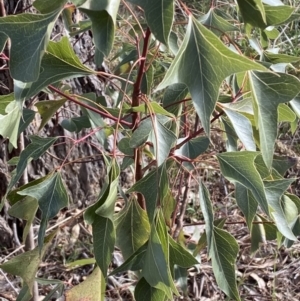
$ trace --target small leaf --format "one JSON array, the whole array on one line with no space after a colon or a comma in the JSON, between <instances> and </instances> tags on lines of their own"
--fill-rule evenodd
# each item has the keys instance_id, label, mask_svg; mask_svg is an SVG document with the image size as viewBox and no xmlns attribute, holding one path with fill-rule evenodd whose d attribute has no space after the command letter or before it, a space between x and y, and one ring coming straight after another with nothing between
<instances>
[{"instance_id":1,"label":"small leaf","mask_svg":"<svg viewBox=\"0 0 300 301\"><path fill-rule=\"evenodd\" d=\"M252 69L264 70L264 67L250 60L231 51L211 32L193 18L190 17L185 38L175 58L167 72L164 79L156 90L162 89L174 83L183 83L189 88L196 111L199 116L206 133L209 134L210 130L210 117L214 109L219 93L219 88L223 80L231 74Z\"/></svg>"},{"instance_id":2,"label":"small leaf","mask_svg":"<svg viewBox=\"0 0 300 301\"><path fill-rule=\"evenodd\" d=\"M256 147L255 142L253 137L253 133L252 126L248 118L247 118L243 115L239 113L229 109L223 108L223 109L230 120L235 130L237 135L243 144L246 150L251 151L256 151Z\"/></svg>"},{"instance_id":3,"label":"small leaf","mask_svg":"<svg viewBox=\"0 0 300 301\"><path fill-rule=\"evenodd\" d=\"M122 265L115 269L110 273L110 275L114 275L118 273L122 273L129 270L133 271L137 271L142 269L144 265L144 260L148 245L148 241L142 246L125 261Z\"/></svg>"},{"instance_id":4,"label":"small leaf","mask_svg":"<svg viewBox=\"0 0 300 301\"><path fill-rule=\"evenodd\" d=\"M94 221L92 225L93 239L94 252L96 261L103 274L106 278L108 267L111 261L115 243L115 239L116 235L114 226L112 220L108 218L96 215Z\"/></svg>"},{"instance_id":5,"label":"small leaf","mask_svg":"<svg viewBox=\"0 0 300 301\"><path fill-rule=\"evenodd\" d=\"M279 179L281 180L264 181L265 189L269 205L271 206L270 212L272 217L273 217L277 227L280 232L287 238L291 240L296 241L297 239L293 233L288 223L287 219L283 210L281 198L283 194L294 180L295 179Z\"/></svg>"},{"instance_id":6,"label":"small leaf","mask_svg":"<svg viewBox=\"0 0 300 301\"><path fill-rule=\"evenodd\" d=\"M162 301L166 300L166 294L161 290L151 286L145 279L146 278L141 278L138 282L135 289L134 294L135 300L138 301Z\"/></svg>"},{"instance_id":7,"label":"small leaf","mask_svg":"<svg viewBox=\"0 0 300 301\"><path fill-rule=\"evenodd\" d=\"M168 178L166 172L164 172L165 164L162 164L159 168L154 170L150 172L145 176L133 185L127 192L128 193L134 192L138 192L142 193L145 199L146 203L147 212L150 223L153 220L156 207L158 198L162 199L166 196L163 192L168 191L167 182L168 184Z\"/></svg>"},{"instance_id":8,"label":"small leaf","mask_svg":"<svg viewBox=\"0 0 300 301\"><path fill-rule=\"evenodd\" d=\"M22 200L18 202L11 207L8 212L10 215L20 219L26 220L26 224L24 229L23 232L22 241L25 242L27 236L29 231L29 229L34 219L36 212L38 208L38 203L36 199L31 197L27 197Z\"/></svg>"},{"instance_id":9,"label":"small leaf","mask_svg":"<svg viewBox=\"0 0 300 301\"><path fill-rule=\"evenodd\" d=\"M5 110L5 112L8 114L4 115L0 115L0 121L1 125L0 130L0 135L1 135L5 138L9 138L11 144L16 148L17 148L17 142L18 134L20 119L22 115L22 114L18 105L16 101L11 101L7 106Z\"/></svg>"},{"instance_id":10,"label":"small leaf","mask_svg":"<svg viewBox=\"0 0 300 301\"><path fill-rule=\"evenodd\" d=\"M210 8L210 10L204 15L199 18L199 21L209 29L215 34L218 36L220 36L229 31L238 31L239 29L221 17L215 12L216 8Z\"/></svg>"},{"instance_id":11,"label":"small leaf","mask_svg":"<svg viewBox=\"0 0 300 301\"><path fill-rule=\"evenodd\" d=\"M213 231L213 238L211 250L210 254L212 259L212 264L213 270L218 286L231 298L237 300L241 300L238 293L235 275L235 263L237 256L239 248L237 243L233 236L227 232L221 229L215 227Z\"/></svg>"},{"instance_id":12,"label":"small leaf","mask_svg":"<svg viewBox=\"0 0 300 301\"><path fill-rule=\"evenodd\" d=\"M206 151L208 147L210 142L208 138L199 136L190 140L175 151L175 155L190 159L192 160L197 158L198 156ZM182 142L179 138L178 143ZM183 141L186 138L182 138Z\"/></svg>"},{"instance_id":13,"label":"small leaf","mask_svg":"<svg viewBox=\"0 0 300 301\"><path fill-rule=\"evenodd\" d=\"M42 247L41 252L39 247L16 256L11 259L3 264L0 265L0 268L7 273L20 276L26 284L28 286L30 294L32 295L32 290L36 274L42 258L45 252L50 245L51 241L57 232L53 232L45 238L45 245Z\"/></svg>"},{"instance_id":14,"label":"small leaf","mask_svg":"<svg viewBox=\"0 0 300 301\"><path fill-rule=\"evenodd\" d=\"M62 99L53 101L51 100L41 101L35 104L35 105L37 108L40 115L41 115L42 121L39 128L39 131L44 127L54 114L58 111L61 106L63 106L66 101L66 99Z\"/></svg>"},{"instance_id":15,"label":"small leaf","mask_svg":"<svg viewBox=\"0 0 300 301\"><path fill-rule=\"evenodd\" d=\"M188 268L199 263L192 254L191 254L183 247L180 244L173 240L173 238L169 236L170 250L170 265L172 268L175 264L179 266L184 268Z\"/></svg>"},{"instance_id":16,"label":"small leaf","mask_svg":"<svg viewBox=\"0 0 300 301\"><path fill-rule=\"evenodd\" d=\"M249 230L251 231L253 224L253 220L255 216L258 206L258 204L256 200L253 196L250 190L238 183L236 183L235 195L237 204L243 213L245 217Z\"/></svg>"},{"instance_id":17,"label":"small leaf","mask_svg":"<svg viewBox=\"0 0 300 301\"><path fill-rule=\"evenodd\" d=\"M8 112L6 112L6 108L14 99L14 93L10 93L12 94L4 95L0 95L0 114L2 115L6 113Z\"/></svg>"},{"instance_id":18,"label":"small leaf","mask_svg":"<svg viewBox=\"0 0 300 301\"><path fill-rule=\"evenodd\" d=\"M204 218L205 222L206 235L207 239L208 249L208 254L210 254L210 251L212 247L212 241L214 222L213 210L212 206L208 189L206 187L203 183L202 180L199 187L199 194L200 204Z\"/></svg>"},{"instance_id":19,"label":"small leaf","mask_svg":"<svg viewBox=\"0 0 300 301\"><path fill-rule=\"evenodd\" d=\"M269 214L268 204L266 197L262 180L259 174L254 165L254 161L258 154L257 152L251 152L246 151L242 152L234 152L218 154L217 157L219 161L222 173L227 179L233 182L237 182L250 189L253 195L260 205L265 212L265 213Z\"/></svg>"},{"instance_id":20,"label":"small leaf","mask_svg":"<svg viewBox=\"0 0 300 301\"><path fill-rule=\"evenodd\" d=\"M36 160L42 156L57 139L57 137L46 138L42 138L37 136L31 136L30 139L33 142L27 146L24 151L21 152L19 161L16 168L16 172L8 186L7 190L7 194L8 193L21 177L27 165L32 159Z\"/></svg>"},{"instance_id":21,"label":"small leaf","mask_svg":"<svg viewBox=\"0 0 300 301\"><path fill-rule=\"evenodd\" d=\"M296 114L285 104L281 103L278 107L278 121L281 122L294 122L296 118Z\"/></svg>"},{"instance_id":22,"label":"small leaf","mask_svg":"<svg viewBox=\"0 0 300 301\"><path fill-rule=\"evenodd\" d=\"M150 226L147 214L139 205L135 199L128 202L130 203L121 211L117 214L114 221L116 229L116 244L121 250L125 260L131 256L136 251L148 240L150 231Z\"/></svg>"},{"instance_id":23,"label":"small leaf","mask_svg":"<svg viewBox=\"0 0 300 301\"><path fill-rule=\"evenodd\" d=\"M41 211L41 222L38 236L38 240L39 248L42 248L43 241L46 230L47 224L50 219L56 216L60 209L68 206L68 196L59 172L56 172L42 182L34 186L29 187L23 190L18 192L18 194L23 195L27 195L32 197L38 200Z\"/></svg>"},{"instance_id":24,"label":"small leaf","mask_svg":"<svg viewBox=\"0 0 300 301\"><path fill-rule=\"evenodd\" d=\"M76 286L65 292L65 297L66 301L104 301L105 299L105 280L99 268L97 267L96 267L91 275L88 276L87 279Z\"/></svg>"},{"instance_id":25,"label":"small leaf","mask_svg":"<svg viewBox=\"0 0 300 301\"><path fill-rule=\"evenodd\" d=\"M171 31L172 23L173 25L174 5L174 0L154 0L150 1L138 0L128 0L131 2L143 8L146 17L147 23L151 31L156 38L163 44L168 45L169 36Z\"/></svg>"}]
</instances>

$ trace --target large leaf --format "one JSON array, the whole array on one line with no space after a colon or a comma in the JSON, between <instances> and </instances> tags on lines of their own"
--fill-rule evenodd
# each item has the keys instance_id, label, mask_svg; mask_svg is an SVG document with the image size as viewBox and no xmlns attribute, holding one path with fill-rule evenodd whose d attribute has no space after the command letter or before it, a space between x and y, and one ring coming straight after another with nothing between
<instances>
[{"instance_id":1,"label":"large leaf","mask_svg":"<svg viewBox=\"0 0 300 301\"><path fill-rule=\"evenodd\" d=\"M128 0L131 2L142 7L144 9L147 23L151 31L158 40L164 44L168 45L169 36L170 34L173 21L174 9L174 1L172 0Z\"/></svg>"},{"instance_id":2,"label":"large leaf","mask_svg":"<svg viewBox=\"0 0 300 301\"><path fill-rule=\"evenodd\" d=\"M170 298L172 297L172 290L175 294L177 292L172 279L169 264L169 242L167 230L164 221L162 213L159 209L156 215L156 217L153 221L151 228L151 232L145 257L144 265L142 271L142 275L151 286L161 290Z\"/></svg>"},{"instance_id":3,"label":"large leaf","mask_svg":"<svg viewBox=\"0 0 300 301\"><path fill-rule=\"evenodd\" d=\"M268 72L258 72L254 71L250 73L250 77L251 89L254 103L256 124L260 135L260 146L263 157L267 167L270 168L272 164L275 141L277 134L277 124L278 116L277 109L279 104L287 102L294 98L299 93L300 87L300 82L296 77L286 74L280 74L280 75Z\"/></svg>"},{"instance_id":4,"label":"large leaf","mask_svg":"<svg viewBox=\"0 0 300 301\"><path fill-rule=\"evenodd\" d=\"M218 286L230 297L236 300L241 300L238 293L235 275L235 263L237 256L239 248L237 243L233 236L227 232L221 229L215 227L213 233L213 237L211 250L210 254L212 259L212 264L213 270Z\"/></svg>"},{"instance_id":5,"label":"large leaf","mask_svg":"<svg viewBox=\"0 0 300 301\"><path fill-rule=\"evenodd\" d=\"M68 301L85 301L83 300L92 301L104 301L105 299L105 280L99 268L97 267L96 267L92 274L88 276L86 280L82 282L78 285L65 292L65 300Z\"/></svg>"},{"instance_id":6,"label":"large leaf","mask_svg":"<svg viewBox=\"0 0 300 301\"><path fill-rule=\"evenodd\" d=\"M4 271L13 275L17 275L21 277L26 284L29 289L30 294L32 295L32 290L36 274L42 258L45 252L50 245L51 241L57 232L54 232L45 238L45 245L42 247L41 252L39 247L16 256L8 261L0 265L0 268Z\"/></svg>"},{"instance_id":7,"label":"large leaf","mask_svg":"<svg viewBox=\"0 0 300 301\"><path fill-rule=\"evenodd\" d=\"M23 190L18 192L18 194L23 195L27 195L32 197L38 200L40 211L41 209L41 222L39 230L38 238L39 248L42 248L43 241L45 234L48 221L52 218L56 216L60 209L65 208L68 204L68 197L67 192L64 185L59 172L56 172L42 182L34 186L29 187Z\"/></svg>"},{"instance_id":8,"label":"large leaf","mask_svg":"<svg viewBox=\"0 0 300 301\"><path fill-rule=\"evenodd\" d=\"M22 115L22 113L16 101L11 101L7 106L5 110L7 114L5 115L1 115L0 113L0 121L1 125L0 130L0 135L1 135L5 138L9 138L10 143L16 148L17 148L17 142L18 134L20 119Z\"/></svg>"},{"instance_id":9,"label":"large leaf","mask_svg":"<svg viewBox=\"0 0 300 301\"><path fill-rule=\"evenodd\" d=\"M128 202L129 203L121 212L117 214L114 222L116 227L116 245L120 248L125 259L129 257L136 251L148 240L150 231L150 226L147 214L139 205L135 199Z\"/></svg>"},{"instance_id":10,"label":"large leaf","mask_svg":"<svg viewBox=\"0 0 300 301\"><path fill-rule=\"evenodd\" d=\"M74 52L67 37L63 37L59 42L54 42L50 41L46 52L45 53L41 62L41 72L37 80L33 83L24 84L17 81L15 81L15 88L17 88L17 93L15 91L16 99L22 103L22 101L36 94L49 85L58 81L64 79L72 78L81 76L94 74L96 72L84 66Z\"/></svg>"},{"instance_id":11,"label":"large leaf","mask_svg":"<svg viewBox=\"0 0 300 301\"><path fill-rule=\"evenodd\" d=\"M94 40L96 48L96 64L100 66L103 60L104 56L108 56L112 47L114 39L115 33L115 24L117 13L119 8L120 0L101 1L95 0L87 0L79 9L86 14L90 18L92 22L92 28Z\"/></svg>"},{"instance_id":12,"label":"large leaf","mask_svg":"<svg viewBox=\"0 0 300 301\"><path fill-rule=\"evenodd\" d=\"M297 239L293 233L290 226L288 222L282 206L282 202L281 198L283 194L294 180L295 179L279 179L281 180L264 181L265 189L269 205L271 206L270 212L272 217L273 217L277 227L280 232L287 238L294 241Z\"/></svg>"},{"instance_id":13,"label":"large leaf","mask_svg":"<svg viewBox=\"0 0 300 301\"><path fill-rule=\"evenodd\" d=\"M234 152L218 154L217 157L219 161L222 173L228 180L239 183L251 190L251 192L262 208L268 215L269 211L266 197L262 180L259 174L254 165L254 161L258 154L257 152L243 151L245 152Z\"/></svg>"},{"instance_id":14,"label":"large leaf","mask_svg":"<svg viewBox=\"0 0 300 301\"><path fill-rule=\"evenodd\" d=\"M111 261L115 243L115 239L116 235L114 226L112 220L108 218L96 215L94 221L92 225L93 239L94 252L96 261L101 270L102 274L106 277L108 267Z\"/></svg>"},{"instance_id":15,"label":"large leaf","mask_svg":"<svg viewBox=\"0 0 300 301\"><path fill-rule=\"evenodd\" d=\"M41 60L48 43L53 25L60 12L62 7L67 1L65 0L56 1L58 4L54 11L46 14L21 14L0 18L0 31L6 34L11 39L10 62L10 72L12 77L17 80L24 82L33 82L37 80L40 72Z\"/></svg>"},{"instance_id":16,"label":"large leaf","mask_svg":"<svg viewBox=\"0 0 300 301\"><path fill-rule=\"evenodd\" d=\"M264 67L252 61L229 50L212 32L207 29L192 17L190 17L185 38L175 58L167 72L163 81L156 89L161 89L175 83L183 83L187 85L192 96L193 102L196 110L204 127L206 133L208 134L210 130L210 117L214 109L219 93L219 88L223 80L228 76L234 73L253 69L264 70Z\"/></svg>"}]
</instances>

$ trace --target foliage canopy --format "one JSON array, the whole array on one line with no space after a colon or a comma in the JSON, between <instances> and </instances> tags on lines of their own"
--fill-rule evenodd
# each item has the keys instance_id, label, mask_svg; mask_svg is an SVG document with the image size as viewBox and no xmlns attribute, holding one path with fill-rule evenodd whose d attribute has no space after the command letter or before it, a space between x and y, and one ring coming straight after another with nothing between
<instances>
[{"instance_id":1,"label":"foliage canopy","mask_svg":"<svg viewBox=\"0 0 300 301\"><path fill-rule=\"evenodd\" d=\"M0 17L0 50L4 52L7 39L9 39L9 68L15 89L11 94L0 96L0 134L9 140L10 148L17 148L19 137L39 113L43 119L38 134L30 137L31 142L12 163L16 166L6 193L1 202L1 209L6 201L11 205L10 214L31 223L38 209L41 213L37 248L17 256L0 265L4 271L22 277L25 283L17 300L30 300L36 271L53 235L45 237L48 223L60 210L68 205L68 196L61 174L65 162L47 175L16 188L28 164L44 155L57 141L58 137L44 137L41 130L53 116L63 108L67 101L76 103L81 109L81 116L63 120L60 125L67 131L76 133L86 128L97 137L106 169L105 183L96 202L85 210L84 218L92 227L94 255L96 266L93 273L81 284L66 293L66 300L104 300L106 276L131 270L136 272L137 282L134 295L137 300L170 300L183 289L176 285L176 269L184 270L198 264L197 255L204 238L218 286L227 296L240 301L235 273L235 265L239 249L236 239L223 228L225 220L215 219L213 205L208 191L198 169L203 157L216 158L210 151L211 127L214 123L223 131L227 150L216 155L222 175L234 185L236 203L244 215L252 239L252 252L256 251L260 242L271 236L276 237L279 245L290 246L299 234L299 198L287 192L294 179L285 179L284 174L296 162L289 157L274 155L279 122L288 122L294 132L300 115L299 102L300 81L295 75L298 58L291 53L283 54L277 44L283 25L291 24L300 17L293 8L278 1L246 0L228 1L222 6L213 0L211 7L200 16L192 13L194 1L157 0L101 1L97 0L51 1L36 0L33 4L35 12ZM182 183L188 186L192 180L197 184L206 230L198 244L191 244L187 247L182 234L183 229L176 226ZM75 95L64 87L65 80L96 75L116 92L111 99L105 101L94 93ZM96 67L88 67L75 53L71 43L88 31L92 33L94 45L91 55ZM135 183L125 192L119 187L120 173L128 167L132 167ZM67 36L58 39L52 37L53 25L62 17ZM121 249L125 262L114 270L110 266L115 246ZM50 99L36 103L34 111L30 101L42 91L52 95ZM115 203L120 194L124 199L124 208L115 214ZM277 226L272 228L252 223L263 218ZM72 16L77 10L85 17L75 24ZM104 61L108 62L112 72L100 71Z\"/></svg>"}]
</instances>

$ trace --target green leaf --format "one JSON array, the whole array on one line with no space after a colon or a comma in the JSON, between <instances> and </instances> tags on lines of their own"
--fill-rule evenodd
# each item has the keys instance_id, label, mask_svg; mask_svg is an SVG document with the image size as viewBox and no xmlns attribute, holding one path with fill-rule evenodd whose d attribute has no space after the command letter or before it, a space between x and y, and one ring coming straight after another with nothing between
<instances>
[{"instance_id":1,"label":"green leaf","mask_svg":"<svg viewBox=\"0 0 300 301\"><path fill-rule=\"evenodd\" d=\"M188 268L199 263L191 253L190 253L183 247L169 236L169 240L170 246L169 245L170 251L170 256L169 254L170 260L170 265L172 268L175 264L179 266L184 268Z\"/></svg>"},{"instance_id":2,"label":"green leaf","mask_svg":"<svg viewBox=\"0 0 300 301\"><path fill-rule=\"evenodd\" d=\"M146 278L141 278L138 282L135 288L134 295L136 301L162 301L166 300L166 294L161 290L151 286L145 279Z\"/></svg>"},{"instance_id":3,"label":"green leaf","mask_svg":"<svg viewBox=\"0 0 300 301\"><path fill-rule=\"evenodd\" d=\"M150 65L146 72L143 74L141 86L141 91L143 94L150 95L153 82L154 74L154 69L152 65Z\"/></svg>"},{"instance_id":4,"label":"green leaf","mask_svg":"<svg viewBox=\"0 0 300 301\"><path fill-rule=\"evenodd\" d=\"M169 38L173 22L174 10L174 0L145 0L147 1L141 0L128 0L131 2L143 8L145 12L145 16L149 27L154 36L161 42L166 45L168 45Z\"/></svg>"},{"instance_id":5,"label":"green leaf","mask_svg":"<svg viewBox=\"0 0 300 301\"><path fill-rule=\"evenodd\" d=\"M125 261L122 265L115 269L110 273L110 275L114 275L118 273L122 273L129 270L133 271L137 271L142 269L144 265L144 261L146 252L148 245L148 241L142 246L126 260Z\"/></svg>"},{"instance_id":6,"label":"green leaf","mask_svg":"<svg viewBox=\"0 0 300 301\"><path fill-rule=\"evenodd\" d=\"M254 161L258 154L257 152L242 151L244 152L234 152L218 154L217 157L219 161L222 173L227 179L233 182L237 182L241 184L245 187L249 189L264 211L269 214L268 204L266 197L262 180L259 174L254 165Z\"/></svg>"},{"instance_id":7,"label":"green leaf","mask_svg":"<svg viewBox=\"0 0 300 301\"><path fill-rule=\"evenodd\" d=\"M53 101L51 100L41 101L35 104L35 105L37 108L40 115L41 115L42 121L39 128L39 131L44 127L54 114L58 111L61 106L63 106L66 101L66 99L62 99Z\"/></svg>"},{"instance_id":8,"label":"green leaf","mask_svg":"<svg viewBox=\"0 0 300 301\"><path fill-rule=\"evenodd\" d=\"M253 136L253 132L251 123L248 118L241 114L232 110L224 108L223 106L223 109L230 120L232 124L237 135L243 144L246 150L251 151L256 151L256 147L255 142Z\"/></svg>"},{"instance_id":9,"label":"green leaf","mask_svg":"<svg viewBox=\"0 0 300 301\"><path fill-rule=\"evenodd\" d=\"M5 110L5 112L8 114L4 115L0 115L0 121L1 125L0 130L0 135L1 135L5 138L9 138L11 144L16 148L17 148L17 142L18 134L20 119L22 115L22 113L16 101L11 101L7 106Z\"/></svg>"},{"instance_id":10,"label":"green leaf","mask_svg":"<svg viewBox=\"0 0 300 301\"><path fill-rule=\"evenodd\" d=\"M259 216L255 216L254 222L260 222L258 223L253 223L251 229L251 252L252 254L258 250L260 245L260 243L266 243L266 234L264 226L261 222L262 222L262 220Z\"/></svg>"},{"instance_id":11,"label":"green leaf","mask_svg":"<svg viewBox=\"0 0 300 301\"><path fill-rule=\"evenodd\" d=\"M96 267L91 275L88 276L85 281L82 282L78 285L65 292L65 300L68 301L81 301L85 300L92 301L104 301L105 299L105 280L103 276L103 275L98 267Z\"/></svg>"},{"instance_id":12,"label":"green leaf","mask_svg":"<svg viewBox=\"0 0 300 301\"><path fill-rule=\"evenodd\" d=\"M213 232L214 222L213 210L210 198L209 192L205 185L204 185L202 181L201 182L199 186L199 194L200 204L205 222L206 235L207 239L208 249L208 254L210 254L210 251L212 247Z\"/></svg>"},{"instance_id":13,"label":"green leaf","mask_svg":"<svg viewBox=\"0 0 300 301\"><path fill-rule=\"evenodd\" d=\"M22 103L22 101L36 94L49 85L63 79L68 79L81 76L94 74L96 72L84 66L74 52L67 37L63 37L59 42L50 41L46 52L45 53L41 62L41 72L39 75L37 80L33 83L25 84L15 81L15 88L17 88L16 99Z\"/></svg>"},{"instance_id":14,"label":"green leaf","mask_svg":"<svg viewBox=\"0 0 300 301\"><path fill-rule=\"evenodd\" d=\"M238 293L237 286L235 276L235 263L237 256L239 248L237 243L233 236L227 232L221 229L215 227L213 231L213 236L212 245L210 254L212 259L212 264L213 270L218 286L224 291L226 295L236 300L241 300Z\"/></svg>"},{"instance_id":15,"label":"green leaf","mask_svg":"<svg viewBox=\"0 0 300 301\"><path fill-rule=\"evenodd\" d=\"M254 27L265 28L267 27L266 22L266 15L264 5L263 5L261 0L251 0L247 1L241 0L237 0L239 11L241 14L246 25L247 27L248 23Z\"/></svg>"},{"instance_id":16,"label":"green leaf","mask_svg":"<svg viewBox=\"0 0 300 301\"><path fill-rule=\"evenodd\" d=\"M116 245L121 249L123 256L125 260L128 258L144 244L148 240L150 231L150 226L147 214L139 205L137 201L134 199L128 202L129 203L124 209L117 214L114 221L116 229Z\"/></svg>"},{"instance_id":17,"label":"green leaf","mask_svg":"<svg viewBox=\"0 0 300 301\"><path fill-rule=\"evenodd\" d=\"M62 127L70 132L75 132L77 133L81 131L82 129L91 127L91 124L88 116L84 115L83 116L71 118L69 119L64 119L61 123L61 125Z\"/></svg>"},{"instance_id":18,"label":"green leaf","mask_svg":"<svg viewBox=\"0 0 300 301\"><path fill-rule=\"evenodd\" d=\"M296 118L296 115L286 104L280 103L278 107L278 121L281 122L294 122Z\"/></svg>"},{"instance_id":19,"label":"green leaf","mask_svg":"<svg viewBox=\"0 0 300 301\"><path fill-rule=\"evenodd\" d=\"M103 274L106 278L108 267L111 261L115 243L115 239L116 235L114 226L112 220L108 218L96 215L94 221L92 225L93 239L94 253L96 261Z\"/></svg>"},{"instance_id":20,"label":"green leaf","mask_svg":"<svg viewBox=\"0 0 300 301\"><path fill-rule=\"evenodd\" d=\"M199 18L199 21L209 29L215 34L218 36L220 36L229 31L238 31L239 29L218 15L215 11L216 10L213 6L207 13Z\"/></svg>"},{"instance_id":21,"label":"green leaf","mask_svg":"<svg viewBox=\"0 0 300 301\"><path fill-rule=\"evenodd\" d=\"M265 189L268 202L271 208L270 211L272 217L273 217L277 227L280 232L287 238L291 240L296 241L297 239L293 233L289 225L283 209L283 205L281 199L283 194L294 180L295 179L279 179L281 180L264 181Z\"/></svg>"},{"instance_id":22,"label":"green leaf","mask_svg":"<svg viewBox=\"0 0 300 301\"><path fill-rule=\"evenodd\" d=\"M25 220L27 221L24 230L23 229L22 241L25 242L27 236L29 231L29 229L33 221L38 208L38 203L36 199L30 197L26 197L15 204L10 208L8 212L10 215L20 219Z\"/></svg>"},{"instance_id":23,"label":"green leaf","mask_svg":"<svg viewBox=\"0 0 300 301\"><path fill-rule=\"evenodd\" d=\"M269 51L264 51L263 54L263 58L264 60L273 64L284 63L294 63L300 60L298 57L293 56L285 54L277 53L273 53Z\"/></svg>"},{"instance_id":24,"label":"green leaf","mask_svg":"<svg viewBox=\"0 0 300 301\"><path fill-rule=\"evenodd\" d=\"M156 90L162 89L174 83L184 83L188 87L191 94L196 111L199 116L206 133L209 134L210 128L210 117L214 109L219 93L219 88L223 80L231 74L252 69L264 70L264 67L244 57L234 53L225 46L213 33L197 22L194 18L190 17L189 23L187 29L186 35L180 49L166 74L164 79Z\"/></svg>"},{"instance_id":25,"label":"green leaf","mask_svg":"<svg viewBox=\"0 0 300 301\"><path fill-rule=\"evenodd\" d=\"M154 148L155 155L157 162L158 166L159 166L165 162L165 161L168 157L171 149L174 145L176 143L177 139L176 135L170 130L167 127L158 116L154 115L152 115L153 126L153 130L150 132L149 139L153 144Z\"/></svg>"},{"instance_id":26,"label":"green leaf","mask_svg":"<svg viewBox=\"0 0 300 301\"><path fill-rule=\"evenodd\" d=\"M8 112L6 112L6 108L14 99L14 93L11 93L7 95L0 95L0 114L2 115L6 113Z\"/></svg>"},{"instance_id":27,"label":"green leaf","mask_svg":"<svg viewBox=\"0 0 300 301\"><path fill-rule=\"evenodd\" d=\"M92 23L92 29L94 41L96 48L96 64L100 66L103 60L104 56L108 56L111 50L113 44L115 33L115 24L116 18L120 3L120 0L101 1L95 0L87 0L79 9L84 13L91 19Z\"/></svg>"},{"instance_id":28,"label":"green leaf","mask_svg":"<svg viewBox=\"0 0 300 301\"><path fill-rule=\"evenodd\" d=\"M192 160L197 158L198 156L206 151L208 147L210 142L208 138L206 137L197 137L190 140L175 151L175 155L178 156L185 158L188 158ZM178 143L180 143L181 139L180 140L179 138ZM186 138L182 138L183 141Z\"/></svg>"},{"instance_id":29,"label":"green leaf","mask_svg":"<svg viewBox=\"0 0 300 301\"><path fill-rule=\"evenodd\" d=\"M292 17L294 11L295 11L294 7L285 5L277 6L271 6L265 5L266 18L267 24L268 26L275 25L279 25L288 21L288 19Z\"/></svg>"},{"instance_id":30,"label":"green leaf","mask_svg":"<svg viewBox=\"0 0 300 301\"><path fill-rule=\"evenodd\" d=\"M36 136L30 136L30 140L32 141L25 149L25 150L21 152L19 160L15 171L16 171L15 175L12 177L11 181L8 186L7 191L7 193L11 190L14 185L18 182L22 175L27 165L32 159L36 160L42 156L50 147L57 139L57 137L45 138L40 137Z\"/></svg>"},{"instance_id":31,"label":"green leaf","mask_svg":"<svg viewBox=\"0 0 300 301\"><path fill-rule=\"evenodd\" d=\"M177 294L177 291L173 283L170 271L169 264L169 241L166 226L164 222L162 212L158 209L156 217L153 222L151 228L151 232L145 257L144 265L142 271L142 275L151 286L164 291L166 295L170 298L172 297L172 291Z\"/></svg>"},{"instance_id":32,"label":"green leaf","mask_svg":"<svg viewBox=\"0 0 300 301\"><path fill-rule=\"evenodd\" d=\"M26 129L33 120L35 116L36 112L32 110L25 108L23 108L23 113L21 118L20 121L18 132L18 136Z\"/></svg>"},{"instance_id":33,"label":"green leaf","mask_svg":"<svg viewBox=\"0 0 300 301\"><path fill-rule=\"evenodd\" d=\"M85 211L84 216L85 220L90 224L92 224L97 216L101 216L107 218L113 219L114 208L116 199L117 199L117 195L119 180L120 170L117 163L114 159L110 165L110 169L109 174L108 181L101 191L98 199L95 204L91 206Z\"/></svg>"},{"instance_id":34,"label":"green leaf","mask_svg":"<svg viewBox=\"0 0 300 301\"><path fill-rule=\"evenodd\" d=\"M290 157L286 157L274 156L273 161L272 167L283 176L289 168L293 167L297 162L297 158Z\"/></svg>"},{"instance_id":35,"label":"green leaf","mask_svg":"<svg viewBox=\"0 0 300 301\"><path fill-rule=\"evenodd\" d=\"M57 232L53 232L45 238L45 243L40 252L39 247L16 256L11 259L3 264L0 265L0 268L7 273L14 275L20 276L28 287L32 297L32 290L36 274L42 258L56 233Z\"/></svg>"},{"instance_id":36,"label":"green leaf","mask_svg":"<svg viewBox=\"0 0 300 301\"><path fill-rule=\"evenodd\" d=\"M253 99L253 105L255 109L255 115L256 125L259 130L260 136L260 146L265 163L268 168L271 168L272 163L275 141L277 134L277 124L278 116L277 109L279 104L287 102L294 98L299 93L300 87L300 82L296 77L286 74L276 74L268 72L258 72L254 71L250 73L250 80Z\"/></svg>"},{"instance_id":37,"label":"green leaf","mask_svg":"<svg viewBox=\"0 0 300 301\"><path fill-rule=\"evenodd\" d=\"M38 237L38 242L40 250L42 247L48 221L52 218L56 216L60 209L68 206L68 196L59 172L56 172L42 182L36 185L27 188L23 190L18 192L18 194L23 195L27 195L32 197L38 200L40 211L41 209L41 222Z\"/></svg>"},{"instance_id":38,"label":"green leaf","mask_svg":"<svg viewBox=\"0 0 300 301\"><path fill-rule=\"evenodd\" d=\"M67 1L65 0L60 0L58 9L47 14L19 14L0 18L0 31L6 34L11 39L10 62L10 71L12 78L24 82L33 82L37 80L39 76L41 64L41 60L47 46L53 26L60 12L62 7Z\"/></svg>"},{"instance_id":39,"label":"green leaf","mask_svg":"<svg viewBox=\"0 0 300 301\"><path fill-rule=\"evenodd\" d=\"M238 183L236 183L235 188L235 192L236 200L237 204L243 213L245 217L249 230L251 231L253 225L252 223L256 213L258 206L258 204L256 200L253 196L250 190Z\"/></svg>"},{"instance_id":40,"label":"green leaf","mask_svg":"<svg viewBox=\"0 0 300 301\"><path fill-rule=\"evenodd\" d=\"M150 223L153 220L158 198L163 199L164 195L162 195L163 191L165 188L166 183L168 183L168 179L162 169L166 167L163 163L159 168L154 170L150 172L145 176L133 185L126 193L138 192L142 193L145 199L146 203L147 212Z\"/></svg>"},{"instance_id":41,"label":"green leaf","mask_svg":"<svg viewBox=\"0 0 300 301\"><path fill-rule=\"evenodd\" d=\"M170 86L165 90L163 98L163 105L168 111L172 113L176 116L179 116L181 112L182 103L176 103L184 99L188 93L188 89L185 84L179 83L180 84L175 84Z\"/></svg>"}]
</instances>

